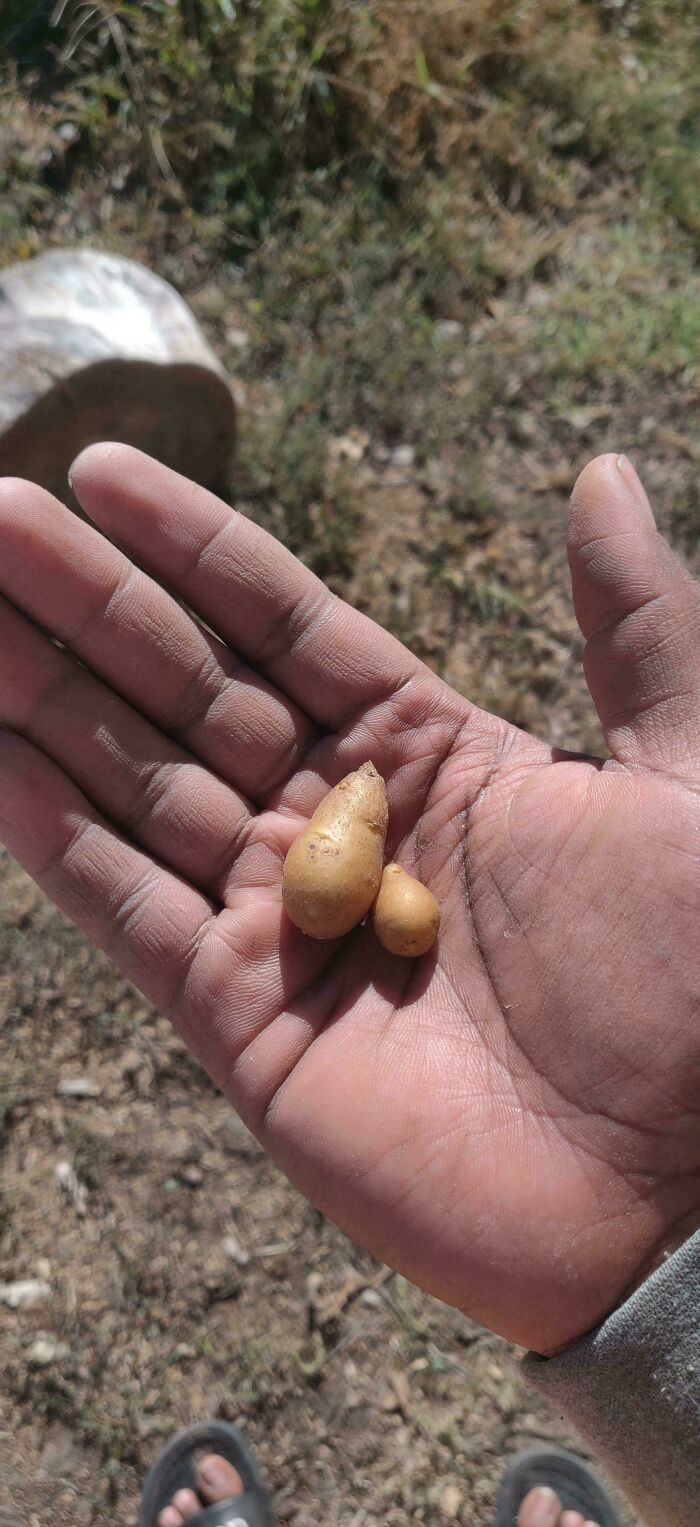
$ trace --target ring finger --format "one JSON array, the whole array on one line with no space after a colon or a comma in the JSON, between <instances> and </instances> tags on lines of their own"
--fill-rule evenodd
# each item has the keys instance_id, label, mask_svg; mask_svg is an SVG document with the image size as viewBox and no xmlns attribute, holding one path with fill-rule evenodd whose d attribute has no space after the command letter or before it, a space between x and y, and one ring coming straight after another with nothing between
<instances>
[{"instance_id":1,"label":"ring finger","mask_svg":"<svg viewBox=\"0 0 700 1527\"><path fill-rule=\"evenodd\" d=\"M229 867L242 851L256 819L242 796L152 725L0 598L0 722L23 735L62 768L93 804L134 841L207 894L223 900Z\"/></svg>"}]
</instances>

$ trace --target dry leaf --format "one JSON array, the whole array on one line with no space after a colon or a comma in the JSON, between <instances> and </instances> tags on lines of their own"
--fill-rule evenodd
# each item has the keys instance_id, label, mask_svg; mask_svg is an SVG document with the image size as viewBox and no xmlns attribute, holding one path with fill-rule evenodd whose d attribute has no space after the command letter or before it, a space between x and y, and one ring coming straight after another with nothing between
<instances>
[{"instance_id":1,"label":"dry leaf","mask_svg":"<svg viewBox=\"0 0 700 1527\"><path fill-rule=\"evenodd\" d=\"M656 430L656 436L659 441L681 452L693 461L700 455L700 448L696 442L686 435L669 426L659 425Z\"/></svg>"},{"instance_id":2,"label":"dry leaf","mask_svg":"<svg viewBox=\"0 0 700 1527\"><path fill-rule=\"evenodd\" d=\"M575 471L569 463L562 463L550 468L542 467L533 471L530 484L532 492L538 494L554 491L561 492L570 492L573 488L575 477Z\"/></svg>"},{"instance_id":3,"label":"dry leaf","mask_svg":"<svg viewBox=\"0 0 700 1527\"><path fill-rule=\"evenodd\" d=\"M392 1370L389 1375L390 1388L386 1392L382 1402L382 1408L389 1413L400 1412L406 1420L410 1412L410 1396L408 1375L405 1370Z\"/></svg>"}]
</instances>

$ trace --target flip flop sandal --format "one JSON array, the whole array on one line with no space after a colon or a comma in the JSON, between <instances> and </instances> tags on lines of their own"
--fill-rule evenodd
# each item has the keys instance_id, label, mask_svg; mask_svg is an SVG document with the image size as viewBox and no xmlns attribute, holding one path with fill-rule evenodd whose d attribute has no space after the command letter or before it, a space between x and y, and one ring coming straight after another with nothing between
<instances>
[{"instance_id":1,"label":"flip flop sandal","mask_svg":"<svg viewBox=\"0 0 700 1527\"><path fill-rule=\"evenodd\" d=\"M137 1527L156 1527L159 1512L171 1502L173 1496L179 1489L188 1488L199 1496L195 1468L196 1457L208 1453L216 1453L232 1464L240 1475L244 1488L242 1495L219 1503L202 1507L202 1511L192 1522L191 1527L277 1527L270 1498L257 1465L240 1432L223 1421L196 1424L177 1434L163 1450L149 1471L143 1489Z\"/></svg>"},{"instance_id":2,"label":"flip flop sandal","mask_svg":"<svg viewBox=\"0 0 700 1527\"><path fill-rule=\"evenodd\" d=\"M548 1486L559 1496L563 1510L575 1510L581 1513L586 1521L592 1520L600 1527L621 1527L620 1519L609 1496L592 1471L581 1458L563 1449L542 1446L527 1449L519 1454L507 1469L503 1479L497 1505L495 1527L517 1527L518 1512L524 1500L531 1490L537 1487Z\"/></svg>"}]
</instances>

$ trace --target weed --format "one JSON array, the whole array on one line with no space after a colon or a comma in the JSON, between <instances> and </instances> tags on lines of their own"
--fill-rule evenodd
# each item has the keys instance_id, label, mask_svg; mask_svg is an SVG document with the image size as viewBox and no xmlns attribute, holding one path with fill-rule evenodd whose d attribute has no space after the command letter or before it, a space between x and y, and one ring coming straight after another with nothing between
<instances>
[{"instance_id":1,"label":"weed","mask_svg":"<svg viewBox=\"0 0 700 1527\"><path fill-rule=\"evenodd\" d=\"M616 224L590 244L586 254L572 257L563 280L553 286L550 299L532 336L537 347L546 352L546 366L556 385L569 385L572 379L583 378L590 384L643 375L671 376L681 374L688 383L696 376L700 329L700 275L688 270L687 261L670 247L660 244L636 224Z\"/></svg>"}]
</instances>

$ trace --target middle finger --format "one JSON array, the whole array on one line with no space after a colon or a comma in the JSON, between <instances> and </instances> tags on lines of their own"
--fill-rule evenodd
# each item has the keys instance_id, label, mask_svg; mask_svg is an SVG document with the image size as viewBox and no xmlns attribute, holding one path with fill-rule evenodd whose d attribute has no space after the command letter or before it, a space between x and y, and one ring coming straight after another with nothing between
<instances>
[{"instance_id":1,"label":"middle finger","mask_svg":"<svg viewBox=\"0 0 700 1527\"><path fill-rule=\"evenodd\" d=\"M93 528L76 517L48 493L33 484L7 480L0 491L0 593L67 645L88 667L159 728L168 733L259 806L292 773L315 733L307 716L198 623L171 596Z\"/></svg>"}]
</instances>

